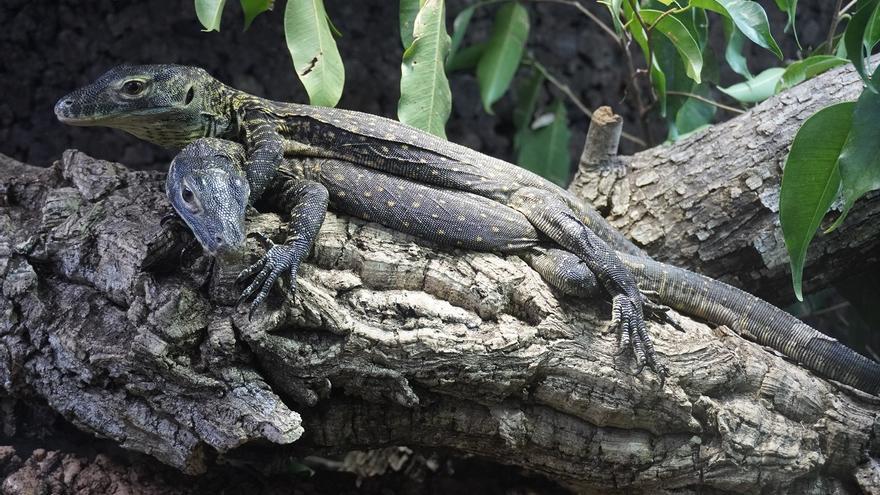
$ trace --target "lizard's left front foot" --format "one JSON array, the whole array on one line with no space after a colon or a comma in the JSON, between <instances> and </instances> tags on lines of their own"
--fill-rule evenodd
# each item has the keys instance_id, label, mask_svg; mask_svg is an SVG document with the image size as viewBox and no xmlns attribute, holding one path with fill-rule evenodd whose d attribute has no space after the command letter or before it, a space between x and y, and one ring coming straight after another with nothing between
<instances>
[{"instance_id":1,"label":"lizard's left front foot","mask_svg":"<svg viewBox=\"0 0 880 495\"><path fill-rule=\"evenodd\" d=\"M237 306L255 294L257 294L250 306L249 317L253 314L256 308L265 300L276 280L286 271L290 271L291 283L291 291L295 291L296 285L296 274L302 255L298 256L299 252L296 244L286 245L276 245L270 240L264 237L265 242L270 246L265 255L258 261L241 272L238 277L238 283L253 277L253 281L244 290L238 300Z\"/></svg>"},{"instance_id":2,"label":"lizard's left front foot","mask_svg":"<svg viewBox=\"0 0 880 495\"><path fill-rule=\"evenodd\" d=\"M612 315L611 328L617 328L618 344L621 352L631 348L638 364L638 374L647 365L664 379L669 373L668 368L662 364L658 362L656 353L653 344L647 331L640 300L636 300L624 294L618 294L612 298Z\"/></svg>"}]
</instances>

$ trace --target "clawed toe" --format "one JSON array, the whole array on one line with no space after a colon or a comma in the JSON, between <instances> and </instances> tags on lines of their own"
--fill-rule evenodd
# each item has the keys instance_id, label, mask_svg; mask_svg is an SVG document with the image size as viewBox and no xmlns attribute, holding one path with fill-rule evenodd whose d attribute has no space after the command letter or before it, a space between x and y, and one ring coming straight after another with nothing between
<instances>
[{"instance_id":1,"label":"clawed toe","mask_svg":"<svg viewBox=\"0 0 880 495\"><path fill-rule=\"evenodd\" d=\"M236 279L238 284L252 278L251 282L243 291L237 302L237 306L243 303L248 299L254 297L249 310L249 318L251 318L256 309L264 302L275 283L282 274L294 265L294 252L292 248L282 245L276 245L266 237L259 234L263 239L271 245L264 257L241 272Z\"/></svg>"},{"instance_id":2,"label":"clawed toe","mask_svg":"<svg viewBox=\"0 0 880 495\"><path fill-rule=\"evenodd\" d=\"M618 333L618 354L631 350L635 358L637 366L636 374L640 374L646 366L653 370L664 379L668 374L668 369L657 361L653 344L648 333L640 307L624 295L618 295L613 298L612 311L612 328L616 328Z\"/></svg>"}]
</instances>

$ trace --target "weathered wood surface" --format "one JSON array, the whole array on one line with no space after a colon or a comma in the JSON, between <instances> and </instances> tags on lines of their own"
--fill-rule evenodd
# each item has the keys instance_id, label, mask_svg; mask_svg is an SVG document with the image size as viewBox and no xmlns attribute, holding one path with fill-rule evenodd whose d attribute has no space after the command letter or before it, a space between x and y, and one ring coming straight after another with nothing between
<instances>
[{"instance_id":1,"label":"weathered wood surface","mask_svg":"<svg viewBox=\"0 0 880 495\"><path fill-rule=\"evenodd\" d=\"M567 299L551 290L517 257L432 249L404 235L345 217L329 214L309 263L302 269L297 297L277 291L252 321L224 303L236 295L225 285L241 262L222 262L214 275L199 249L184 251L187 233L158 225L168 211L162 174L127 171L124 167L70 152L52 168L35 168L4 159L0 167L0 343L0 377L5 396L46 403L78 427L191 473L202 472L215 455L254 442L288 445L301 455L396 445L443 447L525 467L582 490L687 491L702 482L705 492L775 490L781 493L855 492L858 479L870 479L877 450L878 399L842 389L727 331L684 319L685 332L651 322L657 350L673 372L664 385L650 371L634 376L632 359L616 354L615 336L606 332L609 303ZM254 214L250 227L284 237L278 215Z\"/></svg>"},{"instance_id":2,"label":"weathered wood surface","mask_svg":"<svg viewBox=\"0 0 880 495\"><path fill-rule=\"evenodd\" d=\"M851 65L829 71L770 99L741 115L676 142L655 147L632 156L606 161L598 166L590 153L585 153L571 189L601 210L609 220L655 258L723 280L776 303L790 302L793 298L787 254L778 220L778 193L784 162L796 132L803 122L819 109L838 102L856 100L863 86ZM817 235L808 253L804 278L806 291L825 287L837 280L870 267L876 269L880 258L880 194L873 193L858 201L841 228L828 235Z\"/></svg>"}]
</instances>

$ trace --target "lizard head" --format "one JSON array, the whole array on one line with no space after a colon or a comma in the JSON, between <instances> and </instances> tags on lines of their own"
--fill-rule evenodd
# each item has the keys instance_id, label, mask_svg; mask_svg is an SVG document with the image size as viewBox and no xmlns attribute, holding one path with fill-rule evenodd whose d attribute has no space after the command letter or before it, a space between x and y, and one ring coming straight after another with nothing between
<instances>
[{"instance_id":1,"label":"lizard head","mask_svg":"<svg viewBox=\"0 0 880 495\"><path fill-rule=\"evenodd\" d=\"M250 191L246 176L241 166L245 157L244 149L238 143L212 138L201 138L186 146L172 161L166 181L166 193L174 209L190 228L201 245L208 253L215 255L220 252L238 250L245 242L245 214L248 203Z\"/></svg>"},{"instance_id":2,"label":"lizard head","mask_svg":"<svg viewBox=\"0 0 880 495\"><path fill-rule=\"evenodd\" d=\"M57 119L66 124L80 126L105 126L123 130L145 140L167 147L181 147L196 138L217 134L218 127L228 123L212 107L211 95L220 90L223 85L201 68L178 65L162 64L158 65L124 65L113 68L88 85L78 89L60 99L54 108Z\"/></svg>"}]
</instances>

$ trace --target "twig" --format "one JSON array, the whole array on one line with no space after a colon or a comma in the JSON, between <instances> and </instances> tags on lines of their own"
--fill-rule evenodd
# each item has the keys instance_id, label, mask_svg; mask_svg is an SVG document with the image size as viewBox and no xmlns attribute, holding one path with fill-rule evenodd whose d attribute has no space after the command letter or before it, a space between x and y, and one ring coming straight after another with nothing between
<instances>
[{"instance_id":1,"label":"twig","mask_svg":"<svg viewBox=\"0 0 880 495\"><path fill-rule=\"evenodd\" d=\"M741 114L745 113L745 111L740 109L716 102L712 100L699 95L687 92L673 91L667 91L667 95L673 95L690 97L703 102L717 107L734 113Z\"/></svg>"},{"instance_id":2,"label":"twig","mask_svg":"<svg viewBox=\"0 0 880 495\"><path fill-rule=\"evenodd\" d=\"M827 50L829 54L833 54L833 41L834 35L837 29L838 24L841 18L841 13L842 8L843 0L837 0L837 4L833 14L827 40Z\"/></svg>"},{"instance_id":3,"label":"twig","mask_svg":"<svg viewBox=\"0 0 880 495\"><path fill-rule=\"evenodd\" d=\"M614 39L617 40L619 36L614 30L605 23L597 16L591 12L579 2L576 0L530 0L534 2L556 3L574 7L594 22L604 31Z\"/></svg>"},{"instance_id":4,"label":"twig","mask_svg":"<svg viewBox=\"0 0 880 495\"><path fill-rule=\"evenodd\" d=\"M592 118L593 113L574 93L569 86L561 82L554 76L541 64L537 60L524 60L524 62L532 65L552 84L570 99L580 111L590 118ZM648 144L640 138L626 132L622 132L622 137L640 146L644 147Z\"/></svg>"},{"instance_id":5,"label":"twig","mask_svg":"<svg viewBox=\"0 0 880 495\"><path fill-rule=\"evenodd\" d=\"M837 13L838 18L840 18L847 13L847 11L851 8L856 5L858 0L851 0L847 5L840 9L838 9L838 15Z\"/></svg>"}]
</instances>

